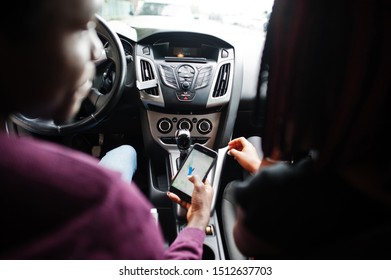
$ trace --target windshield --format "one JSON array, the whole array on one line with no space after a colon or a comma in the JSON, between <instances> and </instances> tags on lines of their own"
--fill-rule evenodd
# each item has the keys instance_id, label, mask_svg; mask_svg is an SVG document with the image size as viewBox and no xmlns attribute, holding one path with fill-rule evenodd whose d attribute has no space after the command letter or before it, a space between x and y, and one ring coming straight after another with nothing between
<instances>
[{"instance_id":1,"label":"windshield","mask_svg":"<svg viewBox=\"0 0 391 280\"><path fill-rule=\"evenodd\" d=\"M177 1L173 0L105 0L100 13L106 20L123 20L129 22L132 18L145 16L178 18L183 21L187 20L203 22L214 21L212 22L227 25L232 25L254 30L266 31L268 19L273 5L273 0L243 0L232 2L224 0L194 0L190 1L182 0Z\"/></svg>"}]
</instances>

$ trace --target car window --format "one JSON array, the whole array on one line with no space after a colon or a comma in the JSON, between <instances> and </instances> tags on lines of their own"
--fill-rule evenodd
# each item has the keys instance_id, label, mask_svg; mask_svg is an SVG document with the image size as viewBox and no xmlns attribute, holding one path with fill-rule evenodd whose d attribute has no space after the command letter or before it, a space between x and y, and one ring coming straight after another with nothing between
<instances>
[{"instance_id":1,"label":"car window","mask_svg":"<svg viewBox=\"0 0 391 280\"><path fill-rule=\"evenodd\" d=\"M267 23L272 7L274 0L260 0L256 1L250 0L243 0L235 2L231 2L224 0L199 0L189 1L183 0L181 1L167 0L105 0L100 13L106 20L128 20L133 17L148 16L160 17L164 16L183 18L205 22L210 21L224 25L232 25L248 29L255 30L266 31Z\"/></svg>"},{"instance_id":2,"label":"car window","mask_svg":"<svg viewBox=\"0 0 391 280\"><path fill-rule=\"evenodd\" d=\"M142 15L163 16L186 17L193 17L193 15L189 5L180 4L172 3L150 2L146 2L142 3L137 11L135 11L134 15Z\"/></svg>"}]
</instances>

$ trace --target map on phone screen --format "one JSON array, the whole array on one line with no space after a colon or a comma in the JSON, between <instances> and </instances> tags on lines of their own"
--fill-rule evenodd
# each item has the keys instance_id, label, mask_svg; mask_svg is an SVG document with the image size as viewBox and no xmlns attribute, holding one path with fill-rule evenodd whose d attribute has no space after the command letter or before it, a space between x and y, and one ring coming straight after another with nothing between
<instances>
[{"instance_id":1,"label":"map on phone screen","mask_svg":"<svg viewBox=\"0 0 391 280\"><path fill-rule=\"evenodd\" d=\"M188 180L188 176L197 174L202 180L209 169L214 159L211 157L199 151L194 149L189 155L180 170L172 184L172 186L191 196L194 188L193 184Z\"/></svg>"}]
</instances>

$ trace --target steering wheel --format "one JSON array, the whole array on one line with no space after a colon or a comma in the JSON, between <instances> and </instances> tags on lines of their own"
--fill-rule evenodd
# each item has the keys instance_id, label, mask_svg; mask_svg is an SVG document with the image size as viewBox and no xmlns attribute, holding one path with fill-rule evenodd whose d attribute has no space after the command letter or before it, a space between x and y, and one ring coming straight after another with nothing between
<instances>
[{"instance_id":1,"label":"steering wheel","mask_svg":"<svg viewBox=\"0 0 391 280\"><path fill-rule=\"evenodd\" d=\"M73 134L93 127L99 124L113 109L118 102L122 94L125 81L126 71L126 60L124 50L118 35L111 29L102 17L96 14L97 22L96 31L104 46L104 53L100 59L96 62L97 69L92 88L89 95L83 103L79 112L75 118L67 123L57 124L52 120L36 118L29 118L21 114L14 114L9 117L14 123L30 132L42 135L58 135Z\"/></svg>"}]
</instances>

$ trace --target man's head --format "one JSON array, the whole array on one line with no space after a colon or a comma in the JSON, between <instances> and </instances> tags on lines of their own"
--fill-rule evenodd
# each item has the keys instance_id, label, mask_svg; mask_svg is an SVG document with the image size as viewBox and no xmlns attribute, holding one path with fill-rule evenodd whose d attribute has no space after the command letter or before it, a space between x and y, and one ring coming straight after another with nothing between
<instances>
[{"instance_id":1,"label":"man's head","mask_svg":"<svg viewBox=\"0 0 391 280\"><path fill-rule=\"evenodd\" d=\"M95 71L93 60L98 58L101 53L102 45L95 31L95 13L100 5L100 0L23 0L12 3L7 11L7 15L1 19L0 42L4 50L2 66L0 72L1 94L0 114L5 115L15 112L19 112L27 115L63 121L71 117L78 112L81 102L88 94Z\"/></svg>"}]
</instances>

